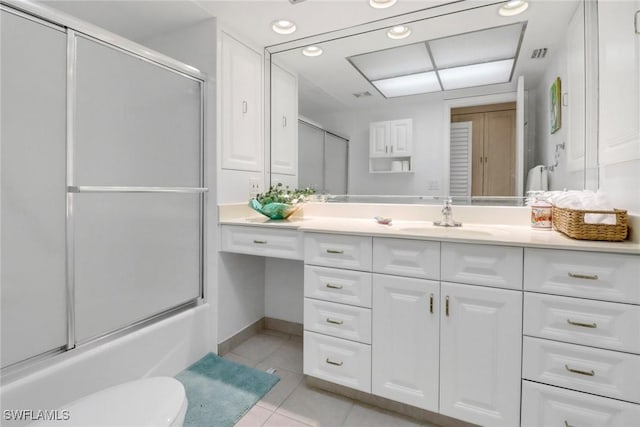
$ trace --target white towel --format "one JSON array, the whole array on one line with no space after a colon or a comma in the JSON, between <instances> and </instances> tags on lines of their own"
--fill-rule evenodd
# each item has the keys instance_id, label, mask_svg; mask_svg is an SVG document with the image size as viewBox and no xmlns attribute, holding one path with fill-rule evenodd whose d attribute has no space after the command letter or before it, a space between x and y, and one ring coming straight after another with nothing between
<instances>
[{"instance_id":1,"label":"white towel","mask_svg":"<svg viewBox=\"0 0 640 427\"><path fill-rule=\"evenodd\" d=\"M542 165L537 165L531 169L528 173L527 180L527 191L548 191L548 173L546 167Z\"/></svg>"}]
</instances>

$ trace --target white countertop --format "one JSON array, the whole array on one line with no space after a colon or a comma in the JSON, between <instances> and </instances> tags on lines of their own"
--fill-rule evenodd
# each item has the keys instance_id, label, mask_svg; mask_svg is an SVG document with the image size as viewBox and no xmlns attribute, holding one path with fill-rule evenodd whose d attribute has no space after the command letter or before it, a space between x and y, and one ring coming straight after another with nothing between
<instances>
[{"instance_id":1,"label":"white countertop","mask_svg":"<svg viewBox=\"0 0 640 427\"><path fill-rule=\"evenodd\" d=\"M477 243L529 247L635 254L640 254L640 243L630 241L612 242L577 240L570 238L559 232L548 230L537 230L527 226L464 223L460 228L435 227L430 221L393 220L390 225L381 225L371 218L356 218L301 216L286 220L271 220L262 216L250 216L245 217L221 219L220 224L290 229L308 232L315 232L360 235L380 237L445 241L465 243Z\"/></svg>"}]
</instances>

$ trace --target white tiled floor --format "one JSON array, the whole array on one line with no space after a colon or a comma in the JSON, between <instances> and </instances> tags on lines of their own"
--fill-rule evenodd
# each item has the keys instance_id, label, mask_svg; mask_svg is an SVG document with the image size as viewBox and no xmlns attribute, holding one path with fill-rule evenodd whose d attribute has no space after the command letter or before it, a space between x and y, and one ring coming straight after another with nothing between
<instances>
[{"instance_id":1,"label":"white tiled floor","mask_svg":"<svg viewBox=\"0 0 640 427\"><path fill-rule=\"evenodd\" d=\"M307 386L303 380L302 367L302 337L290 336L279 332L266 330L244 342L225 355L227 359L263 370L275 368L280 380L236 425L236 427L297 427L314 426L337 427L413 427L430 425L397 414L356 402L351 399Z\"/></svg>"}]
</instances>

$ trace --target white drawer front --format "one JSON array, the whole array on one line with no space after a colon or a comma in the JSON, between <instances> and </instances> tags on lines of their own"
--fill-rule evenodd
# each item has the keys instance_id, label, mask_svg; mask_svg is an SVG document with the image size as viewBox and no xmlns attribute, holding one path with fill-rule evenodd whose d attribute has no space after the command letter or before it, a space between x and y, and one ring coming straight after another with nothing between
<instances>
[{"instance_id":1,"label":"white drawer front","mask_svg":"<svg viewBox=\"0 0 640 427\"><path fill-rule=\"evenodd\" d=\"M294 230L271 229L263 227L221 225L221 251L253 255L302 260L303 258L302 233Z\"/></svg>"},{"instance_id":2,"label":"white drawer front","mask_svg":"<svg viewBox=\"0 0 640 427\"><path fill-rule=\"evenodd\" d=\"M597 347L634 353L640 353L640 306L630 305L532 293L525 293L524 333L525 335Z\"/></svg>"},{"instance_id":3,"label":"white drawer front","mask_svg":"<svg viewBox=\"0 0 640 427\"><path fill-rule=\"evenodd\" d=\"M522 398L522 412L521 427L557 426L564 427L568 426L583 427L624 427L637 426L640 418L640 405L611 399L526 381L523 381Z\"/></svg>"},{"instance_id":4,"label":"white drawer front","mask_svg":"<svg viewBox=\"0 0 640 427\"><path fill-rule=\"evenodd\" d=\"M306 264L334 267L365 271L371 271L372 261L372 237L310 233L305 235L304 242L304 259Z\"/></svg>"},{"instance_id":5,"label":"white drawer front","mask_svg":"<svg viewBox=\"0 0 640 427\"><path fill-rule=\"evenodd\" d=\"M638 383L640 376L640 356L624 353L528 337L523 338L523 378L534 381L632 402L640 403L640 387Z\"/></svg>"},{"instance_id":6,"label":"white drawer front","mask_svg":"<svg viewBox=\"0 0 640 427\"><path fill-rule=\"evenodd\" d=\"M307 330L369 344L371 343L371 311L370 309L305 298L304 305L304 329Z\"/></svg>"},{"instance_id":7,"label":"white drawer front","mask_svg":"<svg viewBox=\"0 0 640 427\"><path fill-rule=\"evenodd\" d=\"M384 238L374 238L373 243L373 271L379 273L437 280L440 280L440 244L439 242Z\"/></svg>"},{"instance_id":8,"label":"white drawer front","mask_svg":"<svg viewBox=\"0 0 640 427\"><path fill-rule=\"evenodd\" d=\"M371 273L305 265L304 274L304 296L306 297L347 304L371 308L372 294L372 277Z\"/></svg>"},{"instance_id":9,"label":"white drawer front","mask_svg":"<svg viewBox=\"0 0 640 427\"><path fill-rule=\"evenodd\" d=\"M464 283L511 289L522 289L523 255L523 248L470 244L460 244L443 242L441 246L442 250L442 281Z\"/></svg>"},{"instance_id":10,"label":"white drawer front","mask_svg":"<svg viewBox=\"0 0 640 427\"><path fill-rule=\"evenodd\" d=\"M525 290L560 295L574 296L609 301L640 304L640 287L638 283L640 276L640 256L615 254L527 248L525 252L524 286Z\"/></svg>"},{"instance_id":11,"label":"white drawer front","mask_svg":"<svg viewBox=\"0 0 640 427\"><path fill-rule=\"evenodd\" d=\"M305 374L369 393L371 392L371 346L346 340L331 337L311 332L304 331L303 370Z\"/></svg>"}]
</instances>

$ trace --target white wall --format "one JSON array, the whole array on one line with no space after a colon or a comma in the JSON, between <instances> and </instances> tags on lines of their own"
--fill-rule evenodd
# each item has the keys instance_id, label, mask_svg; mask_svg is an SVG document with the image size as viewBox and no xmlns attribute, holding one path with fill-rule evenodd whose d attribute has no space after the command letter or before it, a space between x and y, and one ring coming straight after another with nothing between
<instances>
[{"instance_id":1,"label":"white wall","mask_svg":"<svg viewBox=\"0 0 640 427\"><path fill-rule=\"evenodd\" d=\"M220 302L218 310L218 342L222 342L234 335L261 318L265 316L265 258L245 255L226 253L219 253L220 260L219 267L219 281L218 298Z\"/></svg>"},{"instance_id":2,"label":"white wall","mask_svg":"<svg viewBox=\"0 0 640 427\"><path fill-rule=\"evenodd\" d=\"M390 103L395 105L379 108L336 113L324 115L306 113L311 119L322 124L326 128L349 137L349 194L359 195L382 194L413 195L439 195L441 191L442 164L443 150L442 136L444 119L443 94L434 94L427 99L405 99ZM400 119L413 118L413 158L414 174L369 174L369 122Z\"/></svg>"},{"instance_id":3,"label":"white wall","mask_svg":"<svg viewBox=\"0 0 640 427\"><path fill-rule=\"evenodd\" d=\"M549 190L584 189L584 68L583 40L583 9L579 7L570 23L565 40L558 44L557 50L549 53L551 57L546 67L543 77L532 93L535 100L535 113L534 120L529 116L535 150L535 165L554 165L556 161L556 146L565 143L565 149L558 148L558 165L554 171L549 171ZM561 128L551 135L550 126L550 87L558 76L561 80L561 92L563 100L561 110Z\"/></svg>"},{"instance_id":4,"label":"white wall","mask_svg":"<svg viewBox=\"0 0 640 427\"><path fill-rule=\"evenodd\" d=\"M304 266L302 261L271 258L266 259L265 284L265 316L272 318L284 320L296 323L303 323L304 272Z\"/></svg>"}]
</instances>

